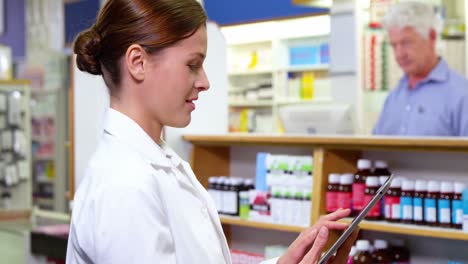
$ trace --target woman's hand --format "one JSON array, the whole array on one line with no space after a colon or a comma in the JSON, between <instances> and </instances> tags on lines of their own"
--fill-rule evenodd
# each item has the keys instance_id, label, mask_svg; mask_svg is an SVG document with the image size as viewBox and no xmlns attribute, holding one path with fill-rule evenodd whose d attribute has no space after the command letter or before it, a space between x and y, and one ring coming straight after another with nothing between
<instances>
[{"instance_id":1,"label":"woman's hand","mask_svg":"<svg viewBox=\"0 0 468 264\"><path fill-rule=\"evenodd\" d=\"M302 232L294 242L290 246L285 254L279 258L277 264L298 264L296 263L305 264L318 263L323 249L328 241L329 230L343 230L347 228L348 224L339 222L336 221L350 215L350 209L340 209L332 213L321 217L319 221L311 227ZM356 230L343 244L338 251L336 255L329 263L339 264L346 263L349 252L357 237L358 231Z\"/></svg>"}]
</instances>

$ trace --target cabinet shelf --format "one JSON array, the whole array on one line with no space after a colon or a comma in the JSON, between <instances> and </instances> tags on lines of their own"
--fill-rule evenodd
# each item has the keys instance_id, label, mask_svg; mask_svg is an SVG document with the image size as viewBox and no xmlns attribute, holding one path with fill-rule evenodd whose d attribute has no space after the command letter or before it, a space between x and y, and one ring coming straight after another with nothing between
<instances>
[{"instance_id":1,"label":"cabinet shelf","mask_svg":"<svg viewBox=\"0 0 468 264\"><path fill-rule=\"evenodd\" d=\"M229 225L248 227L262 229L289 232L299 233L306 229L306 227L286 225L272 223L253 221L247 220L243 220L238 217L235 217L222 215L220 216L221 222L222 224Z\"/></svg>"},{"instance_id":2,"label":"cabinet shelf","mask_svg":"<svg viewBox=\"0 0 468 264\"><path fill-rule=\"evenodd\" d=\"M265 68L263 69L250 69L242 70L230 71L228 74L228 75L233 77L238 76L242 76L257 75L261 75L272 74L273 72L274 71L270 68Z\"/></svg>"},{"instance_id":3,"label":"cabinet shelf","mask_svg":"<svg viewBox=\"0 0 468 264\"><path fill-rule=\"evenodd\" d=\"M266 101L233 101L229 102L229 106L232 107L268 107L273 105L273 102L269 100L264 100Z\"/></svg>"},{"instance_id":4,"label":"cabinet shelf","mask_svg":"<svg viewBox=\"0 0 468 264\"><path fill-rule=\"evenodd\" d=\"M289 105L308 104L318 104L331 103L333 99L329 98L316 98L308 100L306 99L295 99L281 98L283 99L279 99L275 102L279 105Z\"/></svg>"},{"instance_id":5,"label":"cabinet shelf","mask_svg":"<svg viewBox=\"0 0 468 264\"><path fill-rule=\"evenodd\" d=\"M419 226L410 224L392 223L385 222L381 221L369 221L363 220L359 225L361 230L365 230L397 234L410 235L427 237L436 238L441 238L468 241L468 232L464 232L460 230L454 229L435 227L423 226ZM342 220L342 221L347 223L351 223L352 219L351 218L347 218Z\"/></svg>"},{"instance_id":6,"label":"cabinet shelf","mask_svg":"<svg viewBox=\"0 0 468 264\"><path fill-rule=\"evenodd\" d=\"M327 64L316 64L312 65L292 65L287 67L282 70L284 71L291 72L295 72L314 71L328 71L329 69L329 65Z\"/></svg>"}]
</instances>

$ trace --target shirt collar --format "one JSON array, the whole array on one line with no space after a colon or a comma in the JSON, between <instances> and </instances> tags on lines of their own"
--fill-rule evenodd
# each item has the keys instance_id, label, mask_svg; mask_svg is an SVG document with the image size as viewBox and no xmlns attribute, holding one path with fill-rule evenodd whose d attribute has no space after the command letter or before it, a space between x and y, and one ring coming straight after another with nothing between
<instances>
[{"instance_id":1,"label":"shirt collar","mask_svg":"<svg viewBox=\"0 0 468 264\"><path fill-rule=\"evenodd\" d=\"M419 86L419 84L427 83L432 81L439 82L443 82L447 80L448 78L449 72L449 68L446 62L441 58L440 58L438 63L437 64L431 71L428 76L419 82L417 86ZM404 82L409 83L408 77L406 73L404 76Z\"/></svg>"},{"instance_id":2,"label":"shirt collar","mask_svg":"<svg viewBox=\"0 0 468 264\"><path fill-rule=\"evenodd\" d=\"M120 112L112 108L108 108L105 115L104 124L104 131L130 146L140 153L151 162L153 166L161 166L165 167L178 166L181 162L180 158L162 139L160 144L155 143L152 139L134 120Z\"/></svg>"}]
</instances>

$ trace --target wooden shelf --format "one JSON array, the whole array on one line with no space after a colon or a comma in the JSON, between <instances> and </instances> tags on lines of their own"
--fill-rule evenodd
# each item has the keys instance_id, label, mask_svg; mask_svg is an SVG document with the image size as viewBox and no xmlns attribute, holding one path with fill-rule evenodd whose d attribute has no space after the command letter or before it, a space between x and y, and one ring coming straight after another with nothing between
<instances>
[{"instance_id":1,"label":"wooden shelf","mask_svg":"<svg viewBox=\"0 0 468 264\"><path fill-rule=\"evenodd\" d=\"M441 238L459 240L468 240L468 232L464 232L460 230L445 228L422 226L420 226L409 224L390 223L381 221L369 221L363 220L359 225L361 230L365 230L381 232L398 234L420 236L434 238ZM341 221L351 223L352 219L348 218Z\"/></svg>"},{"instance_id":2,"label":"wooden shelf","mask_svg":"<svg viewBox=\"0 0 468 264\"><path fill-rule=\"evenodd\" d=\"M256 75L260 75L273 74L273 70L271 68L267 69L269 68L265 69L250 69L242 70L232 71L227 74L230 76L241 76Z\"/></svg>"},{"instance_id":3,"label":"wooden shelf","mask_svg":"<svg viewBox=\"0 0 468 264\"><path fill-rule=\"evenodd\" d=\"M0 80L0 85L27 85L31 84L31 81L29 80L13 79L11 80Z\"/></svg>"},{"instance_id":4,"label":"wooden shelf","mask_svg":"<svg viewBox=\"0 0 468 264\"><path fill-rule=\"evenodd\" d=\"M290 99L286 98L284 99L280 99L276 101L276 104L280 105L289 105L308 104L320 104L331 103L333 99L329 98L317 98L306 100L308 99Z\"/></svg>"},{"instance_id":5,"label":"wooden shelf","mask_svg":"<svg viewBox=\"0 0 468 264\"><path fill-rule=\"evenodd\" d=\"M268 107L273 105L273 102L269 100L264 100L266 101L233 101L229 102L229 106L232 107Z\"/></svg>"},{"instance_id":6,"label":"wooden shelf","mask_svg":"<svg viewBox=\"0 0 468 264\"><path fill-rule=\"evenodd\" d=\"M243 220L238 217L224 216L223 214L221 217L220 215L221 223L227 225L231 225L247 227L262 229L281 231L299 233L306 229L306 227L296 226L284 225L264 222L260 222L247 220Z\"/></svg>"},{"instance_id":7,"label":"wooden shelf","mask_svg":"<svg viewBox=\"0 0 468 264\"><path fill-rule=\"evenodd\" d=\"M425 138L414 138L408 137L404 138L398 137L374 136L367 137L359 136L327 136L281 135L277 134L265 136L265 135L239 134L235 133L224 135L183 135L184 139L196 145L211 145L222 146L245 145L274 145L312 147L324 147L330 149L357 150L361 151L370 149L383 150L418 151L433 151L456 152L468 152L468 138L433 138L429 137Z\"/></svg>"},{"instance_id":8,"label":"wooden shelf","mask_svg":"<svg viewBox=\"0 0 468 264\"><path fill-rule=\"evenodd\" d=\"M301 65L289 66L283 69L284 71L291 72L295 72L314 71L328 71L329 69L329 65L327 64L320 64L316 65Z\"/></svg>"}]
</instances>

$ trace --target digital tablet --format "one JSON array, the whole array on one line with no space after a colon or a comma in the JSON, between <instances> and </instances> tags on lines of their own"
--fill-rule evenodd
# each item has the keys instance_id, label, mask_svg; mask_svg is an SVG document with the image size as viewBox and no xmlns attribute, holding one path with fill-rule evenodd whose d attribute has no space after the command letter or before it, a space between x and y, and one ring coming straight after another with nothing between
<instances>
[{"instance_id":1,"label":"digital tablet","mask_svg":"<svg viewBox=\"0 0 468 264\"><path fill-rule=\"evenodd\" d=\"M363 219L376 203L380 201L380 200L385 194L387 192L394 177L392 174L378 190L375 194L371 200L359 214L360 215L356 216L347 228L337 240L330 248L322 257L319 262L319 264L325 264L330 257L332 257L339 248L344 242L352 233Z\"/></svg>"}]
</instances>

